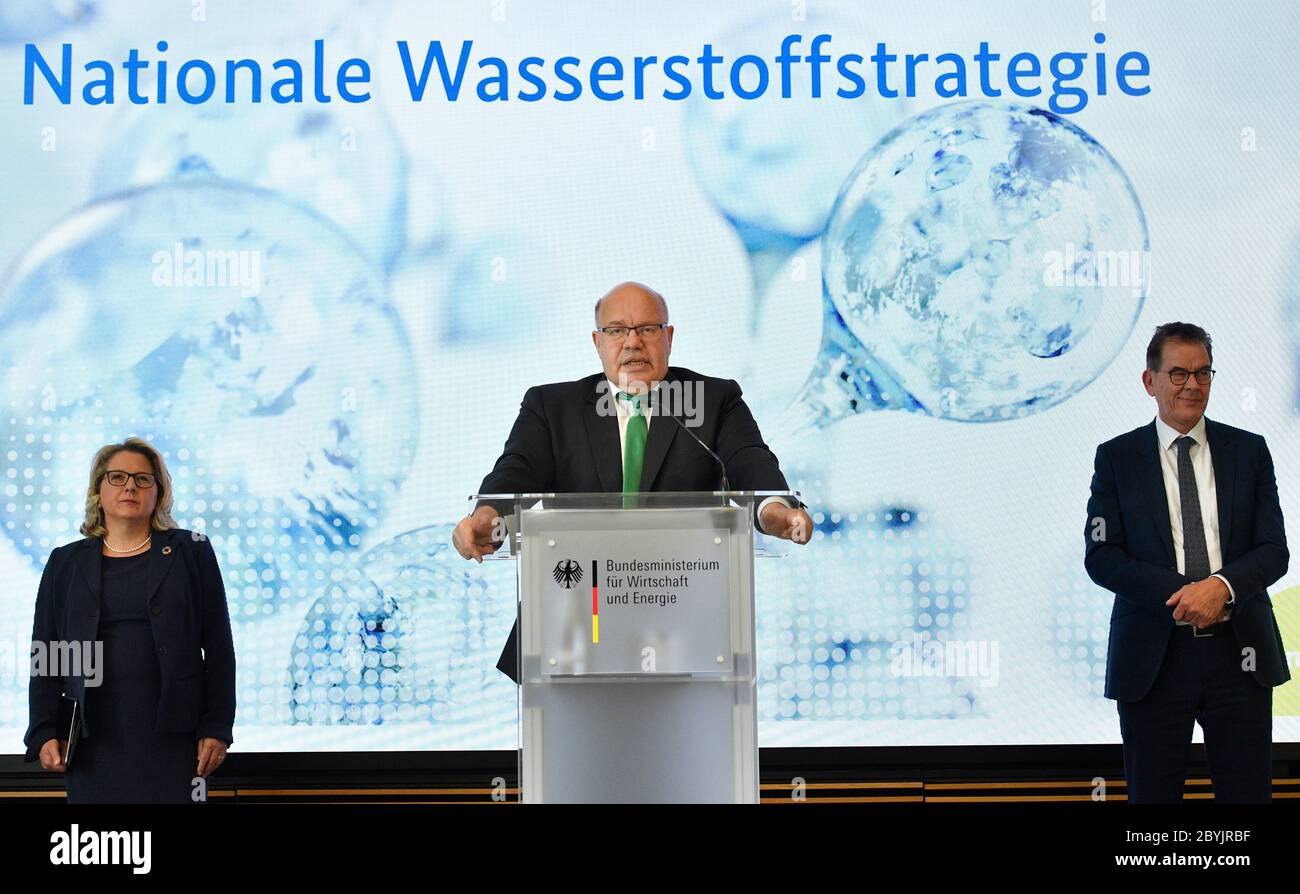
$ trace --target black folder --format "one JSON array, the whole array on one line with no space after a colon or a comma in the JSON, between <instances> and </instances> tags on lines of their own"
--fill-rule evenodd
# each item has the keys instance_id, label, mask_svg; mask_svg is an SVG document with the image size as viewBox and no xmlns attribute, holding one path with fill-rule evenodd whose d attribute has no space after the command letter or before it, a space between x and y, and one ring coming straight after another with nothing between
<instances>
[{"instance_id":1,"label":"black folder","mask_svg":"<svg viewBox=\"0 0 1300 894\"><path fill-rule=\"evenodd\" d=\"M82 714L79 703L76 699L62 694L60 699L59 728L62 734L58 738L66 740L67 744L64 759L65 767L70 767L72 762L75 748L80 737L82 725Z\"/></svg>"}]
</instances>

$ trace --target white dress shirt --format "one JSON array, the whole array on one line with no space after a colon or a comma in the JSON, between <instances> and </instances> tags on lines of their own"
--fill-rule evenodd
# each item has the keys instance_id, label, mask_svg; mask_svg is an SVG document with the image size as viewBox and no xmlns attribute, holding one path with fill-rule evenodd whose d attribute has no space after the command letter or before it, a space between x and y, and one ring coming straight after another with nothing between
<instances>
[{"instance_id":1,"label":"white dress shirt","mask_svg":"<svg viewBox=\"0 0 1300 894\"><path fill-rule=\"evenodd\" d=\"M619 428L620 458L621 465L624 460L628 421L631 414L631 402L616 398L621 391L614 383L607 379L610 394L615 396L614 400ZM784 497L771 496L763 500L758 506L758 515L760 519L763 512L769 504L775 501L790 506L790 501ZM641 407L641 413L645 418L647 426L647 431L654 416L646 412L646 408L643 403ZM652 386L652 390L657 389L661 383L657 382Z\"/></svg>"},{"instance_id":2,"label":"white dress shirt","mask_svg":"<svg viewBox=\"0 0 1300 894\"><path fill-rule=\"evenodd\" d=\"M1196 442L1190 449L1189 456L1196 483L1211 575L1219 578L1229 588L1230 598L1236 598L1231 583L1218 572L1223 563L1219 535L1219 524L1213 467L1206 432L1206 423L1203 415L1186 435ZM1177 571L1185 575L1185 552L1178 472L1178 448L1174 442L1183 435L1157 416L1155 423L1160 450L1160 461L1175 554ZM1178 621L1185 625L1188 621Z\"/></svg>"}]
</instances>

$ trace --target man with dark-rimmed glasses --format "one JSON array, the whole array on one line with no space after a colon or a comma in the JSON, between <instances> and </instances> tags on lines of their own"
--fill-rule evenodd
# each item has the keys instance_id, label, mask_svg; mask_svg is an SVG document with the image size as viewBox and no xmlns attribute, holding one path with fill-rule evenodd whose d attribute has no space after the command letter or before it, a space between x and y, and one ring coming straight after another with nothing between
<instances>
[{"instance_id":1,"label":"man with dark-rimmed glasses","mask_svg":"<svg viewBox=\"0 0 1300 894\"><path fill-rule=\"evenodd\" d=\"M596 303L592 340L603 371L575 381L535 386L527 391L501 455L479 487L479 493L540 493L623 492L626 507L642 492L713 491L725 484L735 490L788 491L776 456L768 448L736 382L668 365L674 332L663 295L639 283L627 282L615 286ZM756 523L763 533L802 544L812 537L813 522L805 506L792 498L768 496L757 507ZM453 544L462 557L480 561L501 546L496 532L498 508L484 502L454 528ZM517 623L501 654L498 668L517 682Z\"/></svg>"},{"instance_id":2,"label":"man with dark-rimmed glasses","mask_svg":"<svg viewBox=\"0 0 1300 894\"><path fill-rule=\"evenodd\" d=\"M1104 693L1118 703L1129 802L1180 802L1194 723L1201 724L1216 801L1259 802L1271 800L1271 689L1291 678L1266 588L1285 574L1289 559L1272 458L1262 436L1204 418L1214 373L1210 335L1192 323L1173 322L1155 329L1141 381L1158 406L1156 420L1100 445L1097 450L1085 534L1085 566L1094 583L1114 592Z\"/></svg>"}]
</instances>

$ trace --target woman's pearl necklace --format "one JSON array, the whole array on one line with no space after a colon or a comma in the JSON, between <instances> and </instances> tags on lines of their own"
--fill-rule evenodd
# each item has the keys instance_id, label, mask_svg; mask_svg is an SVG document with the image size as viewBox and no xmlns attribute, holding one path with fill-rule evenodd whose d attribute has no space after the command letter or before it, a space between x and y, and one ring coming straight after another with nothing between
<instances>
[{"instance_id":1,"label":"woman's pearl necklace","mask_svg":"<svg viewBox=\"0 0 1300 894\"><path fill-rule=\"evenodd\" d=\"M104 542L105 545L110 551L118 553L130 553L140 549L150 543L151 539L151 534L146 540L133 547L125 549L117 549L108 544L106 536Z\"/></svg>"}]
</instances>

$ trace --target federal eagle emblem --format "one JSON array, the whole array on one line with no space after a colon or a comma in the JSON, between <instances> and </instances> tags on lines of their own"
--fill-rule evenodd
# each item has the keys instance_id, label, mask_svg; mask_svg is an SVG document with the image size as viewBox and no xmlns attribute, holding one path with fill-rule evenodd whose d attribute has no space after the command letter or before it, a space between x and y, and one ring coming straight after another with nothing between
<instances>
[{"instance_id":1,"label":"federal eagle emblem","mask_svg":"<svg viewBox=\"0 0 1300 894\"><path fill-rule=\"evenodd\" d=\"M567 559L558 561L553 571L553 576L556 582L566 589L571 589L582 580L583 573L580 564L575 560Z\"/></svg>"}]
</instances>

